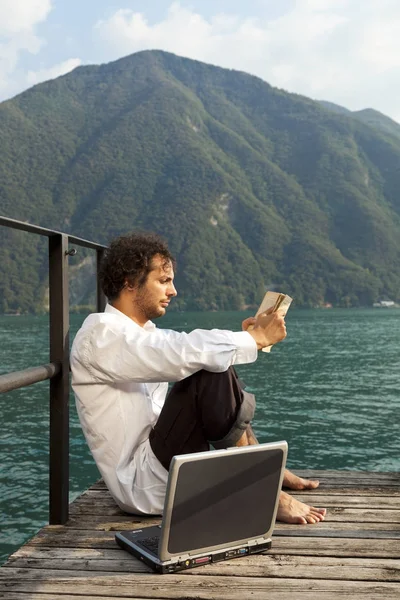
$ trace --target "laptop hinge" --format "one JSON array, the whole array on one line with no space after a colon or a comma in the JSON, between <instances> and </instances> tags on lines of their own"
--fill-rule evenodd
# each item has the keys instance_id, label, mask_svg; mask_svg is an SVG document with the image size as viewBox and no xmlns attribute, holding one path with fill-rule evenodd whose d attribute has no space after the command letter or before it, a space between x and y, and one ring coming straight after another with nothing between
<instances>
[{"instance_id":1,"label":"laptop hinge","mask_svg":"<svg viewBox=\"0 0 400 600\"><path fill-rule=\"evenodd\" d=\"M256 545L263 544L269 541L270 539L271 538L267 538L261 537L263 538L252 539L254 540L249 540L248 545Z\"/></svg>"}]
</instances>

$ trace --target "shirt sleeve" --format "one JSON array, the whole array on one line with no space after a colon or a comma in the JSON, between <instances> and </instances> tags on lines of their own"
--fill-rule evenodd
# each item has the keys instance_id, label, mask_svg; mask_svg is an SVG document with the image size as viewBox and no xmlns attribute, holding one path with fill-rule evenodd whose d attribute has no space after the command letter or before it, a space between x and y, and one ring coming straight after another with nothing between
<instances>
[{"instance_id":1,"label":"shirt sleeve","mask_svg":"<svg viewBox=\"0 0 400 600\"><path fill-rule=\"evenodd\" d=\"M138 383L179 381L202 369L217 372L225 372L231 365L255 362L257 358L257 344L248 332L234 332L223 330L195 330L190 333L156 329L151 331L130 329L115 331L105 323L97 323L91 330L89 335L80 343L74 344L72 359L81 363L98 382L111 383L134 382Z\"/></svg>"}]
</instances>

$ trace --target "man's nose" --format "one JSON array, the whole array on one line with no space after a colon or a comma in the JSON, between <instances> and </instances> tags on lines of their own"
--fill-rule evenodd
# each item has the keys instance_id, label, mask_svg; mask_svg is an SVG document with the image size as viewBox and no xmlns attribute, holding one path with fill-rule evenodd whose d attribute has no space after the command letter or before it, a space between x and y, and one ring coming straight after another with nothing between
<instances>
[{"instance_id":1,"label":"man's nose","mask_svg":"<svg viewBox=\"0 0 400 600\"><path fill-rule=\"evenodd\" d=\"M172 283L168 291L168 295L171 296L177 296L177 291L174 285Z\"/></svg>"}]
</instances>

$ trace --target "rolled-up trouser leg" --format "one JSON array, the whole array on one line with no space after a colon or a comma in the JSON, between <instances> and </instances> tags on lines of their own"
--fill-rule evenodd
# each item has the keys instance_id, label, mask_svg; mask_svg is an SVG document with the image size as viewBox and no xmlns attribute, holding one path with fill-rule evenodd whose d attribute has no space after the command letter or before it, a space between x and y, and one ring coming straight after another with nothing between
<instances>
[{"instance_id":1,"label":"rolled-up trouser leg","mask_svg":"<svg viewBox=\"0 0 400 600\"><path fill-rule=\"evenodd\" d=\"M253 417L255 408L255 399L253 395L246 392L233 367L222 373L214 373L203 370L175 384L169 393L158 420L150 435L150 444L155 455L167 470L174 455L210 450L210 443L216 448L235 446Z\"/></svg>"},{"instance_id":2,"label":"rolled-up trouser leg","mask_svg":"<svg viewBox=\"0 0 400 600\"><path fill-rule=\"evenodd\" d=\"M226 435L222 439L210 440L210 443L217 449L221 449L233 446L238 442L249 425L254 415L255 409L255 399L254 395L242 389L243 400L239 408L238 413L232 426Z\"/></svg>"}]
</instances>

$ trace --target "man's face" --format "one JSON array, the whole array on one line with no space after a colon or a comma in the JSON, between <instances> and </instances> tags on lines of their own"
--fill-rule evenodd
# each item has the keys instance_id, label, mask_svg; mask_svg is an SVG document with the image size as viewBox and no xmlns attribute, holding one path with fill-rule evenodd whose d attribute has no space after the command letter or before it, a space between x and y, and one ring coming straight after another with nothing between
<instances>
[{"instance_id":1,"label":"man's face","mask_svg":"<svg viewBox=\"0 0 400 600\"><path fill-rule=\"evenodd\" d=\"M144 322L164 315L171 299L178 294L173 283L174 277L174 273L172 265L169 261L166 263L164 258L157 254L152 260L152 269L149 273L146 281L142 287L136 289L133 298L135 308L141 315Z\"/></svg>"}]
</instances>

